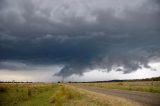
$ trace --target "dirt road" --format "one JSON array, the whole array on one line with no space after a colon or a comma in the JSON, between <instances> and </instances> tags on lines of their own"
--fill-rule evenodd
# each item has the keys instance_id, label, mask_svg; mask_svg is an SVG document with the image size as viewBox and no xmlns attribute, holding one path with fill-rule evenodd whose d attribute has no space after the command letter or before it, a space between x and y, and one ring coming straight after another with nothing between
<instances>
[{"instance_id":1,"label":"dirt road","mask_svg":"<svg viewBox=\"0 0 160 106\"><path fill-rule=\"evenodd\" d=\"M80 88L85 89L89 91L92 91L97 93L101 93L103 94L116 96L128 99L131 99L132 100L148 106L160 106L160 94L154 93L141 92L135 91L118 90L105 89L99 88L89 87L83 86L73 85Z\"/></svg>"}]
</instances>

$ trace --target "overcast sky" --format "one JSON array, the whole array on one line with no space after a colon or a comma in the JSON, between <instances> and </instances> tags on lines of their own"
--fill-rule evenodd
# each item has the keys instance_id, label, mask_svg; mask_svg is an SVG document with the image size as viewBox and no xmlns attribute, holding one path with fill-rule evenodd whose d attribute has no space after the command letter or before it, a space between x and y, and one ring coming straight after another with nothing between
<instances>
[{"instance_id":1,"label":"overcast sky","mask_svg":"<svg viewBox=\"0 0 160 106\"><path fill-rule=\"evenodd\" d=\"M0 80L35 81L58 81L62 76L67 80L82 81L103 80L144 78L149 77L160 76L160 0L0 0Z\"/></svg>"}]
</instances>

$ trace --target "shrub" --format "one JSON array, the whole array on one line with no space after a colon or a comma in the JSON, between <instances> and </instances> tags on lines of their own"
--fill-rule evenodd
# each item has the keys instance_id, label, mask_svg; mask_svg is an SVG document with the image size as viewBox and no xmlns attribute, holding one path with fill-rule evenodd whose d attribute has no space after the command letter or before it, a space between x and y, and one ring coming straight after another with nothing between
<instances>
[{"instance_id":1,"label":"shrub","mask_svg":"<svg viewBox=\"0 0 160 106\"><path fill-rule=\"evenodd\" d=\"M32 92L31 88L28 88L28 95L29 97L32 96Z\"/></svg>"},{"instance_id":2,"label":"shrub","mask_svg":"<svg viewBox=\"0 0 160 106\"><path fill-rule=\"evenodd\" d=\"M124 85L122 84L124 83L121 82L117 83L117 85Z\"/></svg>"},{"instance_id":3,"label":"shrub","mask_svg":"<svg viewBox=\"0 0 160 106\"><path fill-rule=\"evenodd\" d=\"M2 85L1 87L0 85L0 92L6 92L8 88L7 87Z\"/></svg>"}]
</instances>

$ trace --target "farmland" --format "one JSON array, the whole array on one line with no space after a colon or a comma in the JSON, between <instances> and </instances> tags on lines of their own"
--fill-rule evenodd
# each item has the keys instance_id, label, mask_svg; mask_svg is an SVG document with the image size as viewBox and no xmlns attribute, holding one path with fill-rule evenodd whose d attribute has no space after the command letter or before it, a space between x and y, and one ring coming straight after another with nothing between
<instances>
[{"instance_id":1,"label":"farmland","mask_svg":"<svg viewBox=\"0 0 160 106\"><path fill-rule=\"evenodd\" d=\"M117 106L115 105L122 106L139 106L144 105L136 101L133 101L127 98L119 97L115 95L115 96L108 93L104 94L100 92L94 92L93 90L87 89L82 88L85 87L96 88L111 89L115 89L132 90L136 90L137 86L139 87L138 91L153 92L159 93L160 82L158 81L152 82L148 81L150 82L126 82L106 83L79 83L75 84L62 83L58 84L54 83L55 84L49 83L0 83L0 106ZM147 90L151 87L152 85L152 90ZM133 89L128 89L129 87ZM82 87L79 86L84 86ZM113 91L108 91L111 92Z\"/></svg>"}]
</instances>

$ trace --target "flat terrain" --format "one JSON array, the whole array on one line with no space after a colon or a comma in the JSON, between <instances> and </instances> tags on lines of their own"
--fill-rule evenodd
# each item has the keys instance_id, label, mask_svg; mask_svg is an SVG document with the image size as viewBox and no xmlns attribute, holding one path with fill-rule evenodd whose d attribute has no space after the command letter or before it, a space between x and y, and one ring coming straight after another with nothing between
<instances>
[{"instance_id":1,"label":"flat terrain","mask_svg":"<svg viewBox=\"0 0 160 106\"><path fill-rule=\"evenodd\" d=\"M155 92L158 92L160 91L156 88L160 86L156 84L152 84L151 86L144 87L146 86L138 85L139 86L140 86L138 90L144 90L141 88L144 88L146 92L141 92L125 90L116 90L105 88L108 84L101 84L100 88L99 89L99 84L94 84L97 86L89 86L93 84L85 84L85 85L80 83L76 84L72 84L62 83L58 84L32 83L0 83L0 106L160 106L159 98L160 100L160 94ZM149 88L152 87L152 91L155 93L148 93L151 91L146 90L146 88ZM118 86L122 86L124 87L117 87L117 89L125 87L125 85L123 84L119 84L118 82ZM110 83L109 87L113 86L115 89L115 83L113 84ZM136 87L138 83L136 81Z\"/></svg>"},{"instance_id":2,"label":"flat terrain","mask_svg":"<svg viewBox=\"0 0 160 106\"><path fill-rule=\"evenodd\" d=\"M123 90L136 91L147 92L156 93L160 93L160 81L133 81L131 82L114 82L98 83L78 83L81 85L85 86L94 87L108 89L116 89Z\"/></svg>"},{"instance_id":3,"label":"flat terrain","mask_svg":"<svg viewBox=\"0 0 160 106\"><path fill-rule=\"evenodd\" d=\"M139 104L122 99L102 95L98 93L90 92L86 90L72 86L64 84L53 84L33 83L8 83L3 83L5 84L0 84L0 106L141 106Z\"/></svg>"},{"instance_id":4,"label":"flat terrain","mask_svg":"<svg viewBox=\"0 0 160 106\"><path fill-rule=\"evenodd\" d=\"M106 89L102 88L94 87L85 86L77 84L74 84L74 86L84 89L89 90L87 91L92 91L98 93L104 94L107 95L111 95L124 98L132 100L140 103L144 105L151 106L160 106L160 94L158 93L141 92L137 91L120 90L110 89Z\"/></svg>"}]
</instances>

